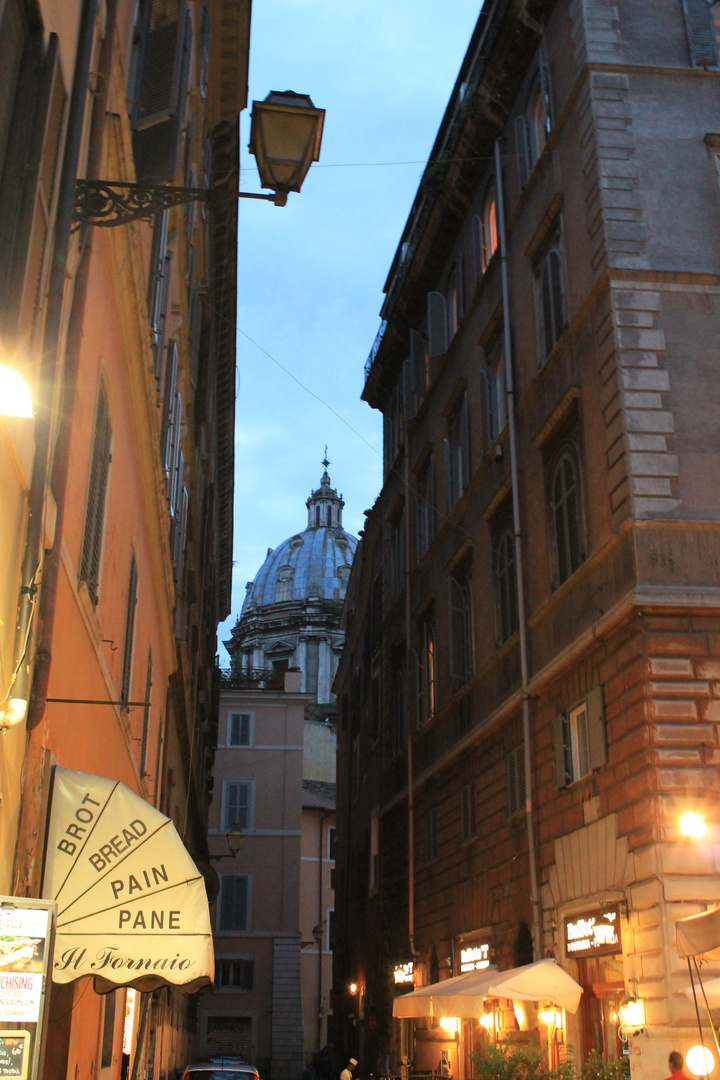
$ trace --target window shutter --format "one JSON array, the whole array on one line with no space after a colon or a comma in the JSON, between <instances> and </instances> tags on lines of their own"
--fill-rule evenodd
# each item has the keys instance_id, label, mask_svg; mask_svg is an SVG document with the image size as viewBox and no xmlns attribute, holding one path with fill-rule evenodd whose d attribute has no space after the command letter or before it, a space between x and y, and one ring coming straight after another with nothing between
<instances>
[{"instance_id":1,"label":"window shutter","mask_svg":"<svg viewBox=\"0 0 720 1080\"><path fill-rule=\"evenodd\" d=\"M467 395L465 393L460 408L459 429L460 451L461 475L459 478L459 493L465 490L469 484L470 474L470 444L469 421L469 405Z\"/></svg>"},{"instance_id":2,"label":"window shutter","mask_svg":"<svg viewBox=\"0 0 720 1080\"><path fill-rule=\"evenodd\" d=\"M443 467L445 491L445 499L446 513L449 512L453 504L453 493L450 440L444 437L443 444Z\"/></svg>"},{"instance_id":3,"label":"window shutter","mask_svg":"<svg viewBox=\"0 0 720 1080\"><path fill-rule=\"evenodd\" d=\"M410 358L414 372L414 385L416 392L419 396L423 396L428 386L428 371L426 365L426 348L424 340L421 334L414 330L410 330L409 336L410 342L409 350Z\"/></svg>"},{"instance_id":4,"label":"window shutter","mask_svg":"<svg viewBox=\"0 0 720 1080\"><path fill-rule=\"evenodd\" d=\"M427 297L427 311L429 344L428 349L431 358L443 355L447 350L447 315L445 298L443 294L438 292L428 292Z\"/></svg>"},{"instance_id":5,"label":"window shutter","mask_svg":"<svg viewBox=\"0 0 720 1080\"><path fill-rule=\"evenodd\" d=\"M162 457L166 473L168 475L170 452L170 439L173 405L175 398L177 376L178 358L177 346L175 340L170 340L167 347L167 357L165 371L165 384L163 390L163 414L161 428L161 437L160 441Z\"/></svg>"},{"instance_id":6,"label":"window shutter","mask_svg":"<svg viewBox=\"0 0 720 1080\"><path fill-rule=\"evenodd\" d=\"M39 328L37 318L50 257L50 236L55 204L54 198L65 102L65 96L58 55L58 38L52 33L45 48L42 33L29 35L23 46L20 26L14 32L6 16L2 22L2 30L9 36L3 42L4 76L13 81L14 101L5 104L13 109L11 122L5 134L7 141L0 149L5 155L0 192L0 249L3 254L0 270L0 328L11 338L20 333L29 342ZM22 57L15 81L6 53L16 47ZM13 9L8 4L5 15Z\"/></svg>"},{"instance_id":7,"label":"window shutter","mask_svg":"<svg viewBox=\"0 0 720 1080\"><path fill-rule=\"evenodd\" d=\"M566 735L567 723L564 714L558 714L553 721L553 743L556 786L560 789L566 787L570 778L567 773L566 762L567 756Z\"/></svg>"},{"instance_id":8,"label":"window shutter","mask_svg":"<svg viewBox=\"0 0 720 1080\"><path fill-rule=\"evenodd\" d=\"M458 313L458 322L462 320L465 312L464 268L463 254L461 250L456 266L457 309Z\"/></svg>"},{"instance_id":9,"label":"window shutter","mask_svg":"<svg viewBox=\"0 0 720 1080\"><path fill-rule=\"evenodd\" d=\"M141 47L140 67L136 93L136 104L133 119L133 148L138 182L153 182L170 181L175 177L180 126L184 109L188 78L191 23L185 0L152 0L144 43Z\"/></svg>"},{"instance_id":10,"label":"window shutter","mask_svg":"<svg viewBox=\"0 0 720 1080\"><path fill-rule=\"evenodd\" d=\"M519 188L522 190L527 182L530 171L530 137L528 121L524 115L518 115L515 121L515 136L518 172L518 178Z\"/></svg>"},{"instance_id":11,"label":"window shutter","mask_svg":"<svg viewBox=\"0 0 720 1080\"><path fill-rule=\"evenodd\" d=\"M598 769L606 764L607 758L603 698L602 687L595 687L588 694L586 698L588 742L588 762L590 770Z\"/></svg>"},{"instance_id":12,"label":"window shutter","mask_svg":"<svg viewBox=\"0 0 720 1080\"><path fill-rule=\"evenodd\" d=\"M145 703L143 714L143 723L140 758L140 775L142 779L146 776L148 736L149 734L150 708L149 704L152 686L152 649L150 646L148 653L146 674L145 695L144 697Z\"/></svg>"},{"instance_id":13,"label":"window shutter","mask_svg":"<svg viewBox=\"0 0 720 1080\"><path fill-rule=\"evenodd\" d=\"M412 359L408 358L403 362L402 375L403 405L404 418L406 422L413 419L416 415L415 371Z\"/></svg>"},{"instance_id":14,"label":"window shutter","mask_svg":"<svg viewBox=\"0 0 720 1080\"><path fill-rule=\"evenodd\" d=\"M120 699L126 703L130 698L130 683L132 667L133 647L135 620L135 613L137 602L137 588L138 580L136 559L133 551L131 558L127 598L126 619Z\"/></svg>"},{"instance_id":15,"label":"window shutter","mask_svg":"<svg viewBox=\"0 0 720 1080\"><path fill-rule=\"evenodd\" d=\"M86 582L90 596L95 606L98 601L98 585L102 544L106 493L110 459L111 432L107 399L104 388L101 383L98 393L92 455L90 469L86 514L80 572L80 579Z\"/></svg>"},{"instance_id":16,"label":"window shutter","mask_svg":"<svg viewBox=\"0 0 720 1080\"><path fill-rule=\"evenodd\" d=\"M718 66L718 52L714 32L711 9L708 0L683 0L683 6L690 53L691 66L699 68L714 67Z\"/></svg>"},{"instance_id":17,"label":"window shutter","mask_svg":"<svg viewBox=\"0 0 720 1080\"><path fill-rule=\"evenodd\" d=\"M471 223L471 233L472 245L474 282L480 282L484 272L484 254L485 246L483 221L481 216L477 214L473 216Z\"/></svg>"}]
</instances>

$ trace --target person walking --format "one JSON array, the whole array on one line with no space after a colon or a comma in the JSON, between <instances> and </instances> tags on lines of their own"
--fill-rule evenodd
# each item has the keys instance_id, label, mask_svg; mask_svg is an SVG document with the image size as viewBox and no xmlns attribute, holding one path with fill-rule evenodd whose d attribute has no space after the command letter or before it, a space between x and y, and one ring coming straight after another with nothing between
<instances>
[{"instance_id":1,"label":"person walking","mask_svg":"<svg viewBox=\"0 0 720 1080\"><path fill-rule=\"evenodd\" d=\"M352 1074L353 1070L357 1065L357 1060L352 1057L349 1060L348 1065L341 1071L340 1076L340 1080L353 1080Z\"/></svg>"},{"instance_id":2,"label":"person walking","mask_svg":"<svg viewBox=\"0 0 720 1080\"><path fill-rule=\"evenodd\" d=\"M672 1075L665 1080L690 1080L683 1071L684 1060L681 1053L675 1050L670 1052L668 1062Z\"/></svg>"}]
</instances>

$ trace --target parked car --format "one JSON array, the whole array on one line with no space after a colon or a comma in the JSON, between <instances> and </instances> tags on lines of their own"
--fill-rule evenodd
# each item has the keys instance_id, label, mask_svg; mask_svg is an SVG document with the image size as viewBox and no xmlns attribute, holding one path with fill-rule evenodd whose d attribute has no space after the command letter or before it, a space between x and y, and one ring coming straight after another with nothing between
<instances>
[{"instance_id":1,"label":"parked car","mask_svg":"<svg viewBox=\"0 0 720 1080\"><path fill-rule=\"evenodd\" d=\"M218 1056L191 1063L187 1066L181 1080L259 1080L259 1074L256 1067L236 1057Z\"/></svg>"}]
</instances>

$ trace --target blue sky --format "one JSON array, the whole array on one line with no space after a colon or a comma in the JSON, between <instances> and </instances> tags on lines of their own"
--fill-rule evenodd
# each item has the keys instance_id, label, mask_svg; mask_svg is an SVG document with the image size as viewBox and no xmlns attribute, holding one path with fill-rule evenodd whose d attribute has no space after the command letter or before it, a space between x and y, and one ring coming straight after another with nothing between
<instances>
[{"instance_id":1,"label":"blue sky","mask_svg":"<svg viewBox=\"0 0 720 1080\"><path fill-rule=\"evenodd\" d=\"M222 641L239 615L245 589L266 557L267 550L306 526L305 499L320 480L324 450L327 443L331 479L345 497L344 526L356 536L381 487L381 417L361 400L364 364L378 328L383 284L481 6L479 0L253 0L249 84L250 100L263 99L270 90L307 92L326 115L320 162L312 166L300 195L290 195L286 208L251 200L240 201L239 247L234 560L232 615L218 630ZM260 190L254 160L248 153L249 109L241 119L241 189ZM228 661L221 647L221 665Z\"/></svg>"}]
</instances>

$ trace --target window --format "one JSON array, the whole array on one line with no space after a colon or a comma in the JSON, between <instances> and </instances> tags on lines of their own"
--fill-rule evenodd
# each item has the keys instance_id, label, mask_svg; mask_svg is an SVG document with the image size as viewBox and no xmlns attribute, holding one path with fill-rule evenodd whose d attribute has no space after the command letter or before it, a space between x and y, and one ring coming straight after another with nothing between
<instances>
[{"instance_id":1,"label":"window","mask_svg":"<svg viewBox=\"0 0 720 1080\"><path fill-rule=\"evenodd\" d=\"M405 696L404 673L402 667L398 666L390 675L391 682L390 687L390 704L387 729L386 753L389 758L395 757L401 750L404 744L405 722Z\"/></svg>"},{"instance_id":2,"label":"window","mask_svg":"<svg viewBox=\"0 0 720 1080\"><path fill-rule=\"evenodd\" d=\"M509 753L506 759L507 770L508 818L525 809L526 792L524 758L524 748L522 744Z\"/></svg>"},{"instance_id":3,"label":"window","mask_svg":"<svg viewBox=\"0 0 720 1080\"><path fill-rule=\"evenodd\" d=\"M337 829L333 826L329 826L327 830L327 858L332 861L336 860L337 840Z\"/></svg>"},{"instance_id":4,"label":"window","mask_svg":"<svg viewBox=\"0 0 720 1080\"><path fill-rule=\"evenodd\" d=\"M251 828L252 792L252 784L246 781L226 780L223 787L223 811L222 824L223 830L227 832Z\"/></svg>"},{"instance_id":5,"label":"window","mask_svg":"<svg viewBox=\"0 0 720 1080\"><path fill-rule=\"evenodd\" d=\"M449 624L450 632L450 665L451 677L455 687L465 682L471 675L473 666L472 620L470 584L466 574L449 577L448 584Z\"/></svg>"},{"instance_id":6,"label":"window","mask_svg":"<svg viewBox=\"0 0 720 1080\"><path fill-rule=\"evenodd\" d=\"M373 815L370 824L370 834L369 877L369 892L371 896L376 893L379 885L379 819L377 815Z\"/></svg>"},{"instance_id":7,"label":"window","mask_svg":"<svg viewBox=\"0 0 720 1080\"><path fill-rule=\"evenodd\" d=\"M428 549L434 534L434 484L433 461L431 457L427 462L418 476L414 501L415 509L415 551L416 561L420 561Z\"/></svg>"},{"instance_id":8,"label":"window","mask_svg":"<svg viewBox=\"0 0 720 1080\"><path fill-rule=\"evenodd\" d=\"M436 663L434 630L431 621L425 621L422 626L422 636L420 672L420 710L419 723L423 724L434 716L436 708Z\"/></svg>"},{"instance_id":9,"label":"window","mask_svg":"<svg viewBox=\"0 0 720 1080\"><path fill-rule=\"evenodd\" d=\"M446 312L447 342L451 342L456 333L464 312L462 270L462 262L458 261L449 273L445 292Z\"/></svg>"},{"instance_id":10,"label":"window","mask_svg":"<svg viewBox=\"0 0 720 1080\"><path fill-rule=\"evenodd\" d=\"M473 218L473 247L476 279L478 282L486 270L497 248L498 240L496 195L494 185L490 185L486 193L483 201L481 213Z\"/></svg>"},{"instance_id":11,"label":"window","mask_svg":"<svg viewBox=\"0 0 720 1080\"><path fill-rule=\"evenodd\" d=\"M452 413L448 422L448 434L444 442L444 457L446 496L446 507L448 511L453 507L469 484L470 468L469 413L467 394L463 394L461 400Z\"/></svg>"},{"instance_id":12,"label":"window","mask_svg":"<svg viewBox=\"0 0 720 1080\"><path fill-rule=\"evenodd\" d=\"M539 293L541 328L541 349L543 360L548 357L557 343L566 325L565 304L562 277L562 267L559 247L555 242L546 253L536 270L539 281Z\"/></svg>"},{"instance_id":13,"label":"window","mask_svg":"<svg viewBox=\"0 0 720 1080\"><path fill-rule=\"evenodd\" d=\"M126 617L120 698L122 702L128 702L130 697L135 619L138 580L135 553L133 552L131 556L127 598Z\"/></svg>"},{"instance_id":14,"label":"window","mask_svg":"<svg viewBox=\"0 0 720 1080\"><path fill-rule=\"evenodd\" d=\"M553 731L556 783L559 788L567 786L605 764L606 758L605 727L602 688L596 687L576 706L555 718Z\"/></svg>"},{"instance_id":15,"label":"window","mask_svg":"<svg viewBox=\"0 0 720 1080\"><path fill-rule=\"evenodd\" d=\"M405 587L405 534L404 511L400 511L391 525L391 570L392 592L393 598L398 597Z\"/></svg>"},{"instance_id":16,"label":"window","mask_svg":"<svg viewBox=\"0 0 720 1080\"><path fill-rule=\"evenodd\" d=\"M507 403L503 349L503 337L498 337L488 349L486 366L480 373L485 435L485 450L490 449L506 426L507 421L506 408Z\"/></svg>"},{"instance_id":17,"label":"window","mask_svg":"<svg viewBox=\"0 0 720 1080\"><path fill-rule=\"evenodd\" d=\"M101 1068L105 1069L111 1067L113 1062L113 1054L116 1010L116 991L112 991L105 996L104 1006L103 1029L101 1056Z\"/></svg>"},{"instance_id":18,"label":"window","mask_svg":"<svg viewBox=\"0 0 720 1080\"><path fill-rule=\"evenodd\" d=\"M437 855L437 811L434 807L427 811L425 819L425 861L429 862L435 859Z\"/></svg>"},{"instance_id":19,"label":"window","mask_svg":"<svg viewBox=\"0 0 720 1080\"><path fill-rule=\"evenodd\" d=\"M82 553L79 577L85 582L94 607L98 602L98 591L108 475L109 474L111 437L108 402L104 386L101 381L98 393L90 470Z\"/></svg>"},{"instance_id":20,"label":"window","mask_svg":"<svg viewBox=\"0 0 720 1080\"><path fill-rule=\"evenodd\" d=\"M165 356L165 338L169 292L171 256L167 246L168 224L168 209L155 214L150 259L150 267L148 289L148 312L151 335L151 344L154 356L154 364L157 386L159 391L163 375L162 367Z\"/></svg>"},{"instance_id":21,"label":"window","mask_svg":"<svg viewBox=\"0 0 720 1080\"><path fill-rule=\"evenodd\" d=\"M228 718L228 737L227 742L228 746L232 747L251 746L251 728L252 714L248 713L229 713Z\"/></svg>"},{"instance_id":22,"label":"window","mask_svg":"<svg viewBox=\"0 0 720 1080\"><path fill-rule=\"evenodd\" d=\"M582 542L580 485L577 459L573 450L567 447L560 455L553 470L551 478L550 503L556 559L556 581L558 585L568 579L581 564L584 558Z\"/></svg>"},{"instance_id":23,"label":"window","mask_svg":"<svg viewBox=\"0 0 720 1080\"><path fill-rule=\"evenodd\" d=\"M248 875L234 875L232 876L222 876L218 903L219 923L218 928L220 932L244 932L248 930L248 905L249 883Z\"/></svg>"},{"instance_id":24,"label":"window","mask_svg":"<svg viewBox=\"0 0 720 1080\"><path fill-rule=\"evenodd\" d=\"M496 595L497 627L498 644L503 644L518 630L518 610L514 539L511 528L507 525L499 534L494 547L494 574Z\"/></svg>"},{"instance_id":25,"label":"window","mask_svg":"<svg viewBox=\"0 0 720 1080\"><path fill-rule=\"evenodd\" d=\"M541 54L539 59L537 72L526 99L526 105L522 114L516 117L515 126L515 133L519 186L524 188L543 150L552 126L552 112L551 89L548 68Z\"/></svg>"},{"instance_id":26,"label":"window","mask_svg":"<svg viewBox=\"0 0 720 1080\"><path fill-rule=\"evenodd\" d=\"M245 958L224 958L218 957L216 971L216 988L221 989L231 989L248 992L253 989L254 964L252 960Z\"/></svg>"},{"instance_id":27,"label":"window","mask_svg":"<svg viewBox=\"0 0 720 1080\"><path fill-rule=\"evenodd\" d=\"M475 781L471 781L463 786L461 793L461 829L462 841L465 842L473 838L477 832L476 805L476 786Z\"/></svg>"},{"instance_id":28,"label":"window","mask_svg":"<svg viewBox=\"0 0 720 1080\"><path fill-rule=\"evenodd\" d=\"M404 443L404 430L401 388L396 388L390 398L387 409L384 415L384 435L385 469L390 470Z\"/></svg>"}]
</instances>

